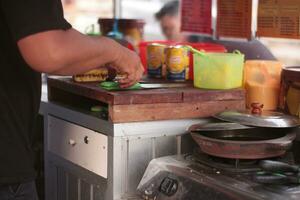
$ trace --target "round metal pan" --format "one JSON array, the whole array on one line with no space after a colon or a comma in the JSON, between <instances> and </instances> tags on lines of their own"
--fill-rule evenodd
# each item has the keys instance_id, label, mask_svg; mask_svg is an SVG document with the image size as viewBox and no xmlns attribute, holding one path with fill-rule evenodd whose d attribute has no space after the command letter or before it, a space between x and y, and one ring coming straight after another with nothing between
<instances>
[{"instance_id":1,"label":"round metal pan","mask_svg":"<svg viewBox=\"0 0 300 200\"><path fill-rule=\"evenodd\" d=\"M261 159L275 157L285 154L287 150L291 147L292 143L296 136L296 128L277 129L279 128L261 128L243 127L243 129L236 129L232 128L220 130L207 130L207 125L203 125L203 128L201 125L195 126L191 126L189 130L193 138L197 143L200 147L202 151L210 155L226 158L239 159ZM229 127L238 127L240 124L228 123L233 125ZM213 124L208 125L213 127ZM221 125L215 124L219 127Z\"/></svg>"}]
</instances>

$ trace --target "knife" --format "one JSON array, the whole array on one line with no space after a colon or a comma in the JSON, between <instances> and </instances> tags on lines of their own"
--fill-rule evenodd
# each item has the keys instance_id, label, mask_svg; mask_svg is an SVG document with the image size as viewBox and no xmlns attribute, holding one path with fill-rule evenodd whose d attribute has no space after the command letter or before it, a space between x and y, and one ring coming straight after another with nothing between
<instances>
[{"instance_id":1,"label":"knife","mask_svg":"<svg viewBox=\"0 0 300 200\"><path fill-rule=\"evenodd\" d=\"M170 88L181 88L193 86L192 85L191 83L140 83L141 88L144 89L153 89Z\"/></svg>"},{"instance_id":2,"label":"knife","mask_svg":"<svg viewBox=\"0 0 300 200\"><path fill-rule=\"evenodd\" d=\"M188 82L176 83L138 83L128 88L120 88L118 84L118 82L111 82L107 81L106 82L102 82L99 86L104 89L107 90L113 91L132 90L154 89L171 88L180 88L191 87L192 85L192 84Z\"/></svg>"}]
</instances>

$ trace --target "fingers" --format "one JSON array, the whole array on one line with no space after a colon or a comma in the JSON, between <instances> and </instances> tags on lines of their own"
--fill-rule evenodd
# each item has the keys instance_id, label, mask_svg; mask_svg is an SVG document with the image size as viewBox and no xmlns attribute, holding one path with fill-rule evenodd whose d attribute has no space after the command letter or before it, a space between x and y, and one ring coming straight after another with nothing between
<instances>
[{"instance_id":1,"label":"fingers","mask_svg":"<svg viewBox=\"0 0 300 200\"><path fill-rule=\"evenodd\" d=\"M143 66L142 65L142 64L137 65L139 66L138 68L131 73L128 74L126 78L120 80L119 83L120 87L123 88L129 87L133 85L139 81L142 77L144 70Z\"/></svg>"},{"instance_id":2,"label":"fingers","mask_svg":"<svg viewBox=\"0 0 300 200\"><path fill-rule=\"evenodd\" d=\"M135 82L132 82L128 83L121 83L123 84L119 83L119 87L122 88L127 88L132 86L136 83Z\"/></svg>"},{"instance_id":3,"label":"fingers","mask_svg":"<svg viewBox=\"0 0 300 200\"><path fill-rule=\"evenodd\" d=\"M134 52L122 47L120 52L118 54L119 56L117 60L113 63L111 64L117 69L118 73L125 75L122 79L118 80L120 87L124 88L129 87L133 85L141 79L144 71L144 69L141 63L141 61L138 55Z\"/></svg>"},{"instance_id":4,"label":"fingers","mask_svg":"<svg viewBox=\"0 0 300 200\"><path fill-rule=\"evenodd\" d=\"M140 80L142 77L144 73L144 68L142 64L140 62L139 70L138 68L137 80Z\"/></svg>"},{"instance_id":5,"label":"fingers","mask_svg":"<svg viewBox=\"0 0 300 200\"><path fill-rule=\"evenodd\" d=\"M126 88L132 86L136 83L136 80L130 80L126 78L127 79L120 80L119 82L119 86L122 88Z\"/></svg>"},{"instance_id":6,"label":"fingers","mask_svg":"<svg viewBox=\"0 0 300 200\"><path fill-rule=\"evenodd\" d=\"M134 73L130 73L132 74L128 74L128 76L126 78L119 80L119 84L121 88L124 88L129 87L133 85L138 81L136 77L136 74Z\"/></svg>"},{"instance_id":7,"label":"fingers","mask_svg":"<svg viewBox=\"0 0 300 200\"><path fill-rule=\"evenodd\" d=\"M137 66L139 66L136 71L135 76L135 78L136 82L140 81L140 80L142 77L144 73L144 68L142 64L140 62L139 65Z\"/></svg>"}]
</instances>

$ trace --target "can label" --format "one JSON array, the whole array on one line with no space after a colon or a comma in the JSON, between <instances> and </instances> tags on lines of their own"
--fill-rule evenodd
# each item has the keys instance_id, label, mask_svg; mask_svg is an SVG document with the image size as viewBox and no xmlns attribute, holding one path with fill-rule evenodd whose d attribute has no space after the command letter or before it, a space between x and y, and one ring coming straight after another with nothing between
<instances>
[{"instance_id":1,"label":"can label","mask_svg":"<svg viewBox=\"0 0 300 200\"><path fill-rule=\"evenodd\" d=\"M148 76L151 77L160 78L164 77L164 70L165 56L164 52L165 50L165 46L160 44L149 44L147 47L147 66Z\"/></svg>"},{"instance_id":2,"label":"can label","mask_svg":"<svg viewBox=\"0 0 300 200\"><path fill-rule=\"evenodd\" d=\"M183 47L179 46L174 46L176 47L170 47L166 49L166 61L167 75L167 79L177 81L184 81L188 79L188 77L189 71L188 73L189 67L189 59L188 50Z\"/></svg>"}]
</instances>

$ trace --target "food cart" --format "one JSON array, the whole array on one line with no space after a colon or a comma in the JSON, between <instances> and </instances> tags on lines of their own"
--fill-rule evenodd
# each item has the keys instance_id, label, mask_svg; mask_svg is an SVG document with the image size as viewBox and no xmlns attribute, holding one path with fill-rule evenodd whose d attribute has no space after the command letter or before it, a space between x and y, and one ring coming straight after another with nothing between
<instances>
[{"instance_id":1,"label":"food cart","mask_svg":"<svg viewBox=\"0 0 300 200\"><path fill-rule=\"evenodd\" d=\"M46 180L46 197L51 200L62 199L117 199L130 198L135 196L137 186L149 162L154 158L164 156L192 152L193 144L189 137L182 137L190 125L207 121L207 119L201 119L197 116L207 117L225 109L244 109L244 91L240 89L225 91L202 91L186 86L186 88L169 88L132 91L107 92L97 86L97 84L75 83L69 78L48 78L48 99L42 102L44 121ZM107 117L90 111L90 106L104 104L108 107Z\"/></svg>"},{"instance_id":2,"label":"food cart","mask_svg":"<svg viewBox=\"0 0 300 200\"><path fill-rule=\"evenodd\" d=\"M136 91L107 91L100 87L98 83L75 83L71 77L48 77L48 95L41 102L41 112L44 118L44 135L46 200L72 200L76 199L87 200L99 200L140 199L142 192L144 198L155 199L159 193L146 195L151 187L161 188L166 185L166 190L164 198L170 197L175 194L172 189L176 182L173 176L165 183L165 176L160 176L156 185L143 176L148 165L152 159L173 155L176 156L154 160L147 171L148 179L161 166L165 167L170 163L181 163L171 168L170 173L177 167L184 167L183 176L197 179L196 190L190 190L196 194L202 179L209 185L211 180L218 181L218 174L211 179L198 174L193 174L194 167L186 167L194 161L181 156L186 153L192 153L196 144L187 133L189 127L194 124L205 124L211 121L209 117L225 110L245 110L245 90L240 88L235 89L217 90L196 89L191 82L179 88L168 88L144 89ZM212 34L216 37L230 36L250 39L254 36L251 23L252 6L248 2L237 4L249 12L239 12L238 20L242 19L242 24L228 32L228 24L212 21L209 27L221 27L216 33L206 26L196 30L202 32L204 27L206 34ZM228 194L237 184L242 184L243 180L226 186L226 181L233 181L226 176L222 176L226 190L226 199L230 199ZM115 16L120 10L120 1L115 0ZM237 196L246 199L256 195L250 192L245 195ZM219 190L213 190L214 197L222 198ZM257 32L262 36L271 32L261 30ZM204 6L217 6L216 1L209 5L201 1ZM101 108L96 112L90 110L94 106ZM223 19L234 20L226 15ZM243 192L249 187L241 186ZM276 197L276 195L268 193L270 197ZM206 169L205 173L212 173ZM191 199L197 199L193 195ZM143 177L143 180L138 188L140 182ZM256 187L251 183L251 187Z\"/></svg>"}]
</instances>

